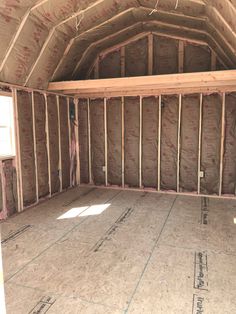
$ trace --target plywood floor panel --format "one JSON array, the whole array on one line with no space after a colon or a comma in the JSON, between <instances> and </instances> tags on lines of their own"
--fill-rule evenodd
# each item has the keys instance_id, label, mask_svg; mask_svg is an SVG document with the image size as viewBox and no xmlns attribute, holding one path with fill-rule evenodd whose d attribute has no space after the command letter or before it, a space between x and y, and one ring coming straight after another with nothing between
<instances>
[{"instance_id":1,"label":"plywood floor panel","mask_svg":"<svg viewBox=\"0 0 236 314\"><path fill-rule=\"evenodd\" d=\"M235 243L236 237L235 219L236 215L236 202L229 200L223 200L142 192L129 191L100 188L92 188L88 186L70 190L0 224L2 231L2 240L8 240L2 243L7 310L9 314L42 313L81 313L89 314L112 313L185 314L202 312L207 314L230 313L236 312L236 247ZM18 232L27 225L31 226L20 232Z\"/></svg>"}]
</instances>

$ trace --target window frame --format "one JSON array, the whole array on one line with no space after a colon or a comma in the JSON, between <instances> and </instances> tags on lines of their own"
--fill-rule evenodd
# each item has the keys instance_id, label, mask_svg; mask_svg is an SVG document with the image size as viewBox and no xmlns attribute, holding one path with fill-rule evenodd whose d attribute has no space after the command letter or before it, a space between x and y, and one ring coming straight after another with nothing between
<instances>
[{"instance_id":1,"label":"window frame","mask_svg":"<svg viewBox=\"0 0 236 314\"><path fill-rule=\"evenodd\" d=\"M15 131L15 119L14 98L12 93L10 92L8 92L0 91L0 98L2 97L6 97L11 98L11 109L10 107L11 112L10 125L5 126L8 128L8 129L10 133L10 138L11 144L10 142L11 150L8 154L6 154L2 155L0 151L0 160L2 160L16 157L16 150ZM5 127L4 125L3 127Z\"/></svg>"}]
</instances>

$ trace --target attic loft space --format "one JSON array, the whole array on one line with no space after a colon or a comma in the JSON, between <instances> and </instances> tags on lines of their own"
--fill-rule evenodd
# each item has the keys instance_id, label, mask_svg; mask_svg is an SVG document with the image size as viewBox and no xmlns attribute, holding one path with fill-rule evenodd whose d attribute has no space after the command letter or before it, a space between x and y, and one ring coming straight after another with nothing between
<instances>
[{"instance_id":1,"label":"attic loft space","mask_svg":"<svg viewBox=\"0 0 236 314\"><path fill-rule=\"evenodd\" d=\"M48 82L92 79L97 78L126 77L189 72L234 69L236 65L236 23L235 19L236 9L236 0L129 0L125 1L111 0L40 0L36 1L22 0L16 3L9 1L4 1L0 4L1 18L0 38L2 38L0 53L0 78L2 82L40 89L47 89Z\"/></svg>"}]
</instances>

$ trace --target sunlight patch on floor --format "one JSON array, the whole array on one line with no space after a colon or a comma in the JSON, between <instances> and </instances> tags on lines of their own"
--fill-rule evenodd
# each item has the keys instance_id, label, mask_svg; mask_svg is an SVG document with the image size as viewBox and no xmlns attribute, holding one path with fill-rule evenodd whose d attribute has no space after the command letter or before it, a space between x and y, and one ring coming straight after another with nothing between
<instances>
[{"instance_id":1,"label":"sunlight patch on floor","mask_svg":"<svg viewBox=\"0 0 236 314\"><path fill-rule=\"evenodd\" d=\"M62 215L57 218L58 220L74 218L79 217L91 216L95 215L99 215L108 208L111 204L102 204L98 205L87 206L72 208Z\"/></svg>"}]
</instances>

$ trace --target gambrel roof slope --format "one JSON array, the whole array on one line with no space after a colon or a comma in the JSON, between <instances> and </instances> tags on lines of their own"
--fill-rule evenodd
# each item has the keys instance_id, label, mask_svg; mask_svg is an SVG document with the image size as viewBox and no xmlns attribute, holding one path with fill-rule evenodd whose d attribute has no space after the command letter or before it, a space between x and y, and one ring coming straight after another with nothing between
<instances>
[{"instance_id":1,"label":"gambrel roof slope","mask_svg":"<svg viewBox=\"0 0 236 314\"><path fill-rule=\"evenodd\" d=\"M80 74L73 70L79 69L88 49L96 49L96 42L107 41L107 46L114 44L115 38L123 36L125 40L130 36L146 31L153 30L166 34L170 33L183 38L192 38L207 43L217 54L229 70L236 67L236 0L121 0L12 0L1 0L0 5L0 81L39 88L46 87L49 81L65 78L69 80Z\"/></svg>"}]
</instances>

